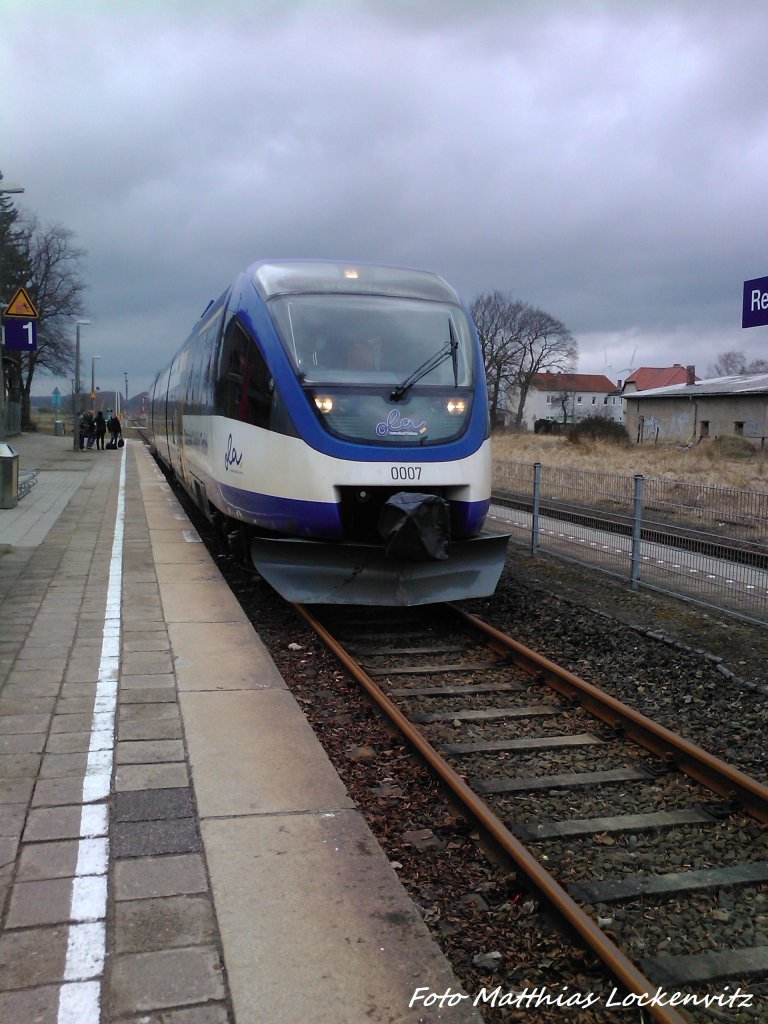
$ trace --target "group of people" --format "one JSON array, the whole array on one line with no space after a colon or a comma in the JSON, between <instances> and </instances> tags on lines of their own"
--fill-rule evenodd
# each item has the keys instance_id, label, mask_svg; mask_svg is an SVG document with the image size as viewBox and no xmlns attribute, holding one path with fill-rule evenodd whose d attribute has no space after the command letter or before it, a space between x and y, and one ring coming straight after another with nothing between
<instances>
[{"instance_id":1,"label":"group of people","mask_svg":"<svg viewBox=\"0 0 768 1024\"><path fill-rule=\"evenodd\" d=\"M108 409L106 415L100 410L96 414L88 410L82 410L79 419L79 450L96 448L101 450L120 447L122 439L122 430L120 421L114 410ZM110 441L105 447L105 436L108 431L110 435Z\"/></svg>"}]
</instances>

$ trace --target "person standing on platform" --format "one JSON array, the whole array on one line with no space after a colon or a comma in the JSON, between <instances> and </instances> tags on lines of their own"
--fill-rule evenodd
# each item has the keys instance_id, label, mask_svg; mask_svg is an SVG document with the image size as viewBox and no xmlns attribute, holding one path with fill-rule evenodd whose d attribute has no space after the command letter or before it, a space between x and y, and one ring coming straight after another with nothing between
<instances>
[{"instance_id":1,"label":"person standing on platform","mask_svg":"<svg viewBox=\"0 0 768 1024\"><path fill-rule=\"evenodd\" d=\"M107 427L110 432L110 442L113 448L117 448L122 433L121 424L117 414L109 410L110 415L108 416Z\"/></svg>"},{"instance_id":2,"label":"person standing on platform","mask_svg":"<svg viewBox=\"0 0 768 1024\"><path fill-rule=\"evenodd\" d=\"M95 428L96 446L97 450L104 450L105 444L104 440L107 428L107 424L101 410L99 410L96 415L95 422Z\"/></svg>"},{"instance_id":3,"label":"person standing on platform","mask_svg":"<svg viewBox=\"0 0 768 1024\"><path fill-rule=\"evenodd\" d=\"M90 410L88 414L90 421L90 427L87 442L87 449L92 450L96 437L96 421L94 411Z\"/></svg>"},{"instance_id":4,"label":"person standing on platform","mask_svg":"<svg viewBox=\"0 0 768 1024\"><path fill-rule=\"evenodd\" d=\"M79 436L79 449L84 451L85 442L90 439L92 425L93 421L90 412L86 410L81 410L78 424Z\"/></svg>"}]
</instances>

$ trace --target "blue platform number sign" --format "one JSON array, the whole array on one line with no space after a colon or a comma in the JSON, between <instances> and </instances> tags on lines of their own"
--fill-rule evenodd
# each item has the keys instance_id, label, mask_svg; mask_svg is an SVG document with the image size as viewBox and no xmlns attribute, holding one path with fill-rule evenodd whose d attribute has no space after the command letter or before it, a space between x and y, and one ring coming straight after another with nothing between
<instances>
[{"instance_id":1,"label":"blue platform number sign","mask_svg":"<svg viewBox=\"0 0 768 1024\"><path fill-rule=\"evenodd\" d=\"M33 351L37 349L37 325L35 320L25 320L7 317L4 321L5 335L5 347L10 350Z\"/></svg>"},{"instance_id":2,"label":"blue platform number sign","mask_svg":"<svg viewBox=\"0 0 768 1024\"><path fill-rule=\"evenodd\" d=\"M744 281L742 326L743 328L768 325L768 277Z\"/></svg>"},{"instance_id":3,"label":"blue platform number sign","mask_svg":"<svg viewBox=\"0 0 768 1024\"><path fill-rule=\"evenodd\" d=\"M37 325L38 311L25 289L19 287L4 311L3 319L4 335L4 345L9 350L32 351L37 350Z\"/></svg>"}]
</instances>

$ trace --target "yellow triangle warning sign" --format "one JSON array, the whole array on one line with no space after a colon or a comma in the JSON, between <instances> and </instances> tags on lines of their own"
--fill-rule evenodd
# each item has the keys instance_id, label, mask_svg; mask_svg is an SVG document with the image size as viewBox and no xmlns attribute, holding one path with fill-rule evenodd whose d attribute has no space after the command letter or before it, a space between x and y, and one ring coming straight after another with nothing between
<instances>
[{"instance_id":1,"label":"yellow triangle warning sign","mask_svg":"<svg viewBox=\"0 0 768 1024\"><path fill-rule=\"evenodd\" d=\"M23 287L19 287L13 296L5 311L5 316L11 316L22 317L28 319L34 319L38 318L38 312L25 289Z\"/></svg>"}]
</instances>

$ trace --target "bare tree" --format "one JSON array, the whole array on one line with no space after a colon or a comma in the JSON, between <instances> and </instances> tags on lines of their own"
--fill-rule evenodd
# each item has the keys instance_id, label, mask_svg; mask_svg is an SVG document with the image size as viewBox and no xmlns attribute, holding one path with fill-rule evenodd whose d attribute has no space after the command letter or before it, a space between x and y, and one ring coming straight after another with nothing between
<instances>
[{"instance_id":1,"label":"bare tree","mask_svg":"<svg viewBox=\"0 0 768 1024\"><path fill-rule=\"evenodd\" d=\"M474 298L471 304L471 312L478 334L485 368L491 421L493 425L497 424L500 405L516 376L520 347L520 325L526 308L524 303L515 300L509 295L494 289L494 292L480 294Z\"/></svg>"},{"instance_id":2,"label":"bare tree","mask_svg":"<svg viewBox=\"0 0 768 1024\"><path fill-rule=\"evenodd\" d=\"M743 351L729 350L718 355L709 370L710 376L717 377L768 372L768 361L764 359L756 359L748 362Z\"/></svg>"},{"instance_id":3,"label":"bare tree","mask_svg":"<svg viewBox=\"0 0 768 1024\"><path fill-rule=\"evenodd\" d=\"M562 418L558 421L567 424L569 419L569 413L572 420L574 419L574 401L575 391L566 389L558 392L552 396L552 405L560 408Z\"/></svg>"},{"instance_id":4,"label":"bare tree","mask_svg":"<svg viewBox=\"0 0 768 1024\"><path fill-rule=\"evenodd\" d=\"M34 215L24 219L24 230L28 279L24 283L38 310L38 347L36 351L23 353L21 360L21 406L22 426L28 426L30 418L30 395L33 378L37 369L44 369L58 375L68 373L74 364L74 344L70 337L72 318L83 315L84 309L82 294L84 290L81 261L86 252L73 244L73 233L59 224L41 227Z\"/></svg>"},{"instance_id":5,"label":"bare tree","mask_svg":"<svg viewBox=\"0 0 768 1024\"><path fill-rule=\"evenodd\" d=\"M496 424L500 404L513 392L517 398L517 408L515 414L515 426L519 429L522 423L527 396L536 374L543 372L565 372L574 370L579 349L574 338L561 322L543 311L497 290L476 296L471 305L471 312L477 328L485 366L492 424Z\"/></svg>"},{"instance_id":6,"label":"bare tree","mask_svg":"<svg viewBox=\"0 0 768 1024\"><path fill-rule=\"evenodd\" d=\"M515 416L515 427L520 430L523 419L526 400L537 374L547 372L574 372L578 355L578 344L566 327L557 319L537 308L527 306L521 327L519 361L514 384L518 404Z\"/></svg>"}]
</instances>

